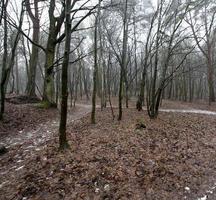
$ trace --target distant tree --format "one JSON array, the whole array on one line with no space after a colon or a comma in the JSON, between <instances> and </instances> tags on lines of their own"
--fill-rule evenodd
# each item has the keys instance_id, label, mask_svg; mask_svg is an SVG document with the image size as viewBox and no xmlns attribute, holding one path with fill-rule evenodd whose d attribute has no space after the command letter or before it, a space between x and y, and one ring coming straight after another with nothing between
<instances>
[{"instance_id":1,"label":"distant tree","mask_svg":"<svg viewBox=\"0 0 216 200\"><path fill-rule=\"evenodd\" d=\"M58 33L59 35L65 16L65 9L64 7L62 8L58 17L55 16L56 4L56 0L52 0L50 1L49 12L49 30L47 43L46 50L46 59L44 67L45 71L44 86L43 96L43 100L47 102L47 105L55 105L56 107L55 96L54 77L54 65L56 46L59 43L64 39L64 34L62 37L58 38Z\"/></svg>"},{"instance_id":2,"label":"distant tree","mask_svg":"<svg viewBox=\"0 0 216 200\"><path fill-rule=\"evenodd\" d=\"M119 109L118 120L120 121L122 118L122 103L123 93L122 95L123 89L124 73L125 73L127 62L127 53L128 35L128 12L127 14L128 8L128 0L126 0L125 3L123 18L123 36L122 53L121 62L120 71L120 75L119 92Z\"/></svg>"},{"instance_id":3,"label":"distant tree","mask_svg":"<svg viewBox=\"0 0 216 200\"><path fill-rule=\"evenodd\" d=\"M181 26L188 11L190 4L180 5L177 1L173 0L166 6L165 1L161 1L158 3L156 25L156 31L153 36L154 38L151 50L152 54L150 60L150 76L148 77L147 88L147 108L148 114L150 118L156 118L158 114L160 103L163 96L163 91L167 84L167 73L171 60L175 57L175 53L178 49L190 36L184 30L186 29ZM184 54L183 58L179 62L175 68L179 68L183 63L187 57L193 50L194 48L185 49L187 50Z\"/></svg>"},{"instance_id":4,"label":"distant tree","mask_svg":"<svg viewBox=\"0 0 216 200\"><path fill-rule=\"evenodd\" d=\"M33 8L31 7L32 3L31 4L30 0L25 0L25 3L26 9L31 20L33 25L33 33L32 40L35 44L39 44L40 36L40 24L39 9L38 5L41 0L34 0L33 3ZM30 96L36 96L35 87L36 89L35 81L36 77L36 73L37 65L38 61L39 49L36 45L32 45L31 53L30 57L29 66L29 74L27 86L26 90L29 97ZM33 11L34 9L34 13Z\"/></svg>"},{"instance_id":5,"label":"distant tree","mask_svg":"<svg viewBox=\"0 0 216 200\"><path fill-rule=\"evenodd\" d=\"M114 13L115 11L117 15L121 17L123 29L122 27L122 35L123 33L122 42L119 38L119 34L117 33L117 29L115 25L116 24L112 24L111 28L106 24L107 22L106 21L112 20L108 17L104 19L103 18L103 22L104 28L106 32L106 37L113 52L117 60L120 67L119 78L118 80L117 80L119 84L118 89L118 109L119 107L118 116L118 117L119 122L122 118L122 103L123 99L124 83L127 83L127 70L128 58L127 60L128 54L128 32L129 32L128 28L129 24L128 7L128 0L127 0L121 4L113 7Z\"/></svg>"},{"instance_id":6,"label":"distant tree","mask_svg":"<svg viewBox=\"0 0 216 200\"><path fill-rule=\"evenodd\" d=\"M95 19L95 23L94 40L94 63L93 80L93 85L92 100L92 104L91 119L91 123L94 124L95 124L96 121L95 120L96 101L97 89L97 85L98 81L97 83L98 71L98 44L97 46L98 40L97 42L98 38L97 36L98 34L98 19L99 15L97 12L97 15Z\"/></svg>"},{"instance_id":7,"label":"distant tree","mask_svg":"<svg viewBox=\"0 0 216 200\"><path fill-rule=\"evenodd\" d=\"M8 22L7 9L8 1L6 1L4 5L3 3L3 10L4 36L4 50L2 66L1 80L0 89L0 121L3 117L3 115L5 108L5 95L7 88L7 86L11 72L12 68L13 68L16 56L16 52L18 43L20 38L20 34L19 30L16 31L14 37L15 38L12 38L11 50L9 54L8 49L9 49L8 44ZM24 11L23 9L23 5L22 3L22 8L20 13L19 22L18 28L20 29L22 28Z\"/></svg>"},{"instance_id":8,"label":"distant tree","mask_svg":"<svg viewBox=\"0 0 216 200\"><path fill-rule=\"evenodd\" d=\"M144 90L145 86L146 78L147 69L149 65L149 61L151 54L151 46L152 44L150 40L151 39L151 35L153 30L154 23L157 15L157 13L154 13L152 18L150 22L150 26L148 32L146 40L145 49L145 53L144 60L140 63L143 65L142 74L140 85L139 90L140 88L139 96L138 94L138 99L136 103L136 107L139 112L140 110L141 112L144 101Z\"/></svg>"},{"instance_id":9,"label":"distant tree","mask_svg":"<svg viewBox=\"0 0 216 200\"><path fill-rule=\"evenodd\" d=\"M94 63L93 80L93 84L92 101L92 106L91 119L91 123L94 124L95 124L96 121L95 120L96 101L97 90L98 86L98 32L100 16L100 6L101 0L99 0L97 14L96 12L95 22L94 39Z\"/></svg>"},{"instance_id":10,"label":"distant tree","mask_svg":"<svg viewBox=\"0 0 216 200\"><path fill-rule=\"evenodd\" d=\"M214 60L213 55L214 47L216 43L216 29L215 25L216 7L215 1L199 0L194 3L194 9L193 9L189 12L187 22L190 26L195 40L199 49L202 53L206 60L207 72L208 79L209 101L209 105L211 102L215 102L214 78ZM197 21L198 18L202 23L200 25ZM204 32L204 35L199 32ZM205 38L201 41L200 38Z\"/></svg>"}]
</instances>

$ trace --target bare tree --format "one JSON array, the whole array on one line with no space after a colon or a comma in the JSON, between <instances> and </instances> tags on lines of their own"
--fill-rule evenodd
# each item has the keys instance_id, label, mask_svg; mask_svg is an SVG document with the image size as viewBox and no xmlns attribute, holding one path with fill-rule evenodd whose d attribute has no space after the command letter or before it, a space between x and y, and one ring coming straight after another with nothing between
<instances>
[{"instance_id":1,"label":"bare tree","mask_svg":"<svg viewBox=\"0 0 216 200\"><path fill-rule=\"evenodd\" d=\"M213 7L214 8L215 4L211 1L203 0L205 1L197 1L196 6L198 6L198 11L196 7L188 14L188 19L185 21L190 25L193 35L198 47L206 59L207 72L208 76L209 101L209 103L214 102L215 102L214 80L214 72L213 51L213 47L215 46L216 38L215 17L216 13L216 9L214 9L212 9L212 13L208 11ZM199 25L197 29L196 20L197 18L200 14L201 11L201 19L203 23ZM200 32L202 29L203 26L204 28L204 32L205 32L204 36L204 40L200 40Z\"/></svg>"}]
</instances>

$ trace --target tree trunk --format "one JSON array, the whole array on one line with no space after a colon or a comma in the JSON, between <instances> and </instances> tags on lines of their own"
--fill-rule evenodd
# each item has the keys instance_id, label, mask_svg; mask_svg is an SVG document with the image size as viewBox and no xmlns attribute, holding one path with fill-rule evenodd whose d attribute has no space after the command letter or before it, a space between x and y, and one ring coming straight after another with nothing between
<instances>
[{"instance_id":1,"label":"tree trunk","mask_svg":"<svg viewBox=\"0 0 216 200\"><path fill-rule=\"evenodd\" d=\"M56 107L57 103L56 101L55 103L55 93L54 78L54 74L53 72L54 66L53 66L55 58L55 49L58 42L57 43L57 39L58 33L59 33L63 23L65 17L64 8L63 10L59 17L55 17L54 15L56 2L55 0L51 0L50 4L49 13L49 21L50 19L49 32L48 39L46 49L46 59L44 67L45 71L44 89L43 92L43 100L47 102L49 104L48 105Z\"/></svg>"},{"instance_id":2,"label":"tree trunk","mask_svg":"<svg viewBox=\"0 0 216 200\"><path fill-rule=\"evenodd\" d=\"M32 46L32 51L30 56L29 69L29 74L27 86L26 91L28 96L36 96L36 90L35 92L36 82L36 72L38 60L39 50L37 46L33 45ZM34 0L34 15L31 9L29 0L26 0L26 8L29 15L32 21L33 25L33 36L32 40L35 44L39 44L40 34L40 24L39 15L38 4L38 0Z\"/></svg>"},{"instance_id":3,"label":"tree trunk","mask_svg":"<svg viewBox=\"0 0 216 200\"><path fill-rule=\"evenodd\" d=\"M60 122L59 133L59 145L60 150L63 150L70 147L67 141L66 134L66 130L67 114L67 110L68 90L68 72L69 56L70 52L71 32L71 13L70 15L71 0L66 0L65 9L66 14L65 31L65 48L63 61L62 68L62 87L61 110Z\"/></svg>"},{"instance_id":4,"label":"tree trunk","mask_svg":"<svg viewBox=\"0 0 216 200\"><path fill-rule=\"evenodd\" d=\"M4 119L3 118L3 114L5 109L5 85L7 74L7 53L8 55L7 47L8 49L7 40L8 35L7 18L7 5L8 1L3 5L2 9L3 9L4 33L4 39L3 43L4 51L3 55L2 72L1 76L0 95L0 120Z\"/></svg>"},{"instance_id":5,"label":"tree trunk","mask_svg":"<svg viewBox=\"0 0 216 200\"><path fill-rule=\"evenodd\" d=\"M53 43L49 41L49 38L48 41L46 52L46 60L44 68L45 68L45 77L44 86L43 97L43 101L44 101L48 102L50 106L56 106L55 97L54 77L53 70L53 65L55 57L55 46L57 45L53 45Z\"/></svg>"},{"instance_id":6,"label":"tree trunk","mask_svg":"<svg viewBox=\"0 0 216 200\"><path fill-rule=\"evenodd\" d=\"M17 31L12 48L11 52L10 59L8 59L8 49L7 51L8 45L7 46L8 38L7 40L8 35L7 18L7 13L6 9L8 0L3 8L4 10L4 39L3 43L4 47L3 60L2 72L0 90L0 119L2 119L3 118L5 98L5 95L7 88L11 71L14 65L14 63L16 52L17 47L19 39L20 33L21 32ZM20 15L19 24L18 29L21 29L23 21L23 13L24 13L23 9L23 5L22 4L22 9ZM12 88L13 90L13 85Z\"/></svg>"},{"instance_id":7,"label":"tree trunk","mask_svg":"<svg viewBox=\"0 0 216 200\"><path fill-rule=\"evenodd\" d=\"M19 84L20 86L19 79L19 75L18 62L18 57L16 54L16 66L15 70L16 74L16 94L19 94Z\"/></svg>"},{"instance_id":8,"label":"tree trunk","mask_svg":"<svg viewBox=\"0 0 216 200\"><path fill-rule=\"evenodd\" d=\"M126 0L125 5L124 15L123 28L124 26L123 33L123 40L122 55L122 59L120 67L120 74L119 91L119 109L118 120L120 121L122 118L122 109L123 89L124 71L125 69L126 71L127 59L127 50L128 32L128 25L127 14L128 4L128 0Z\"/></svg>"},{"instance_id":9,"label":"tree trunk","mask_svg":"<svg viewBox=\"0 0 216 200\"><path fill-rule=\"evenodd\" d=\"M98 37L97 39L98 31L98 20L100 9L99 11L100 7L100 4L98 10L98 12L95 20L95 24L94 39L94 64L93 81L93 85L92 100L92 104L91 119L91 123L94 124L96 123L95 118L96 102L97 86L98 69L98 52L97 47L98 49L97 41ZM99 5L100 3L100 0L99 1Z\"/></svg>"},{"instance_id":10,"label":"tree trunk","mask_svg":"<svg viewBox=\"0 0 216 200\"><path fill-rule=\"evenodd\" d=\"M207 64L208 74L208 81L209 97L209 104L211 104L211 102L215 102L215 98L214 87L214 71L213 66L211 61L211 57L209 56Z\"/></svg>"}]
</instances>

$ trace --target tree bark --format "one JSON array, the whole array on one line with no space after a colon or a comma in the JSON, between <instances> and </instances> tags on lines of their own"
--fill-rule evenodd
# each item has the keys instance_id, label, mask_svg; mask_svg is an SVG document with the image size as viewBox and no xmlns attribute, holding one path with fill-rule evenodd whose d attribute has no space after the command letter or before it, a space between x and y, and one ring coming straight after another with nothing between
<instances>
[{"instance_id":1,"label":"tree bark","mask_svg":"<svg viewBox=\"0 0 216 200\"><path fill-rule=\"evenodd\" d=\"M1 78L0 93L0 120L4 119L3 118L3 114L5 109L5 85L7 74L7 59L8 49L7 51L8 45L7 46L8 38L7 40L8 35L7 18L7 7L8 1L4 4L2 5L3 13L4 32L4 39L3 43L4 51L3 55L2 72Z\"/></svg>"},{"instance_id":2,"label":"tree bark","mask_svg":"<svg viewBox=\"0 0 216 200\"><path fill-rule=\"evenodd\" d=\"M71 0L66 0L65 9L66 14L65 17L66 18L65 25L65 46L63 62L62 67L62 80L61 103L61 114L60 118L59 137L59 149L62 150L69 148L69 146L66 135L66 130L67 114L67 110L68 90L68 74L69 56L70 52L71 32L71 16L70 12L71 4Z\"/></svg>"},{"instance_id":3,"label":"tree bark","mask_svg":"<svg viewBox=\"0 0 216 200\"><path fill-rule=\"evenodd\" d=\"M118 120L120 121L122 118L122 108L123 90L123 86L124 74L124 70L126 70L127 60L127 50L128 32L128 23L127 14L128 4L128 0L126 0L125 5L124 11L123 28L123 39L122 54L122 58L120 66L120 74L119 91L119 109Z\"/></svg>"},{"instance_id":4,"label":"tree bark","mask_svg":"<svg viewBox=\"0 0 216 200\"><path fill-rule=\"evenodd\" d=\"M65 15L65 13L64 8L62 11L59 17L55 18L54 13L56 4L56 0L51 0L50 4L49 13L49 21L50 19L49 32L48 39L46 49L46 59L44 67L45 71L44 87L43 94L43 101L47 101L48 105L56 107L57 106L57 102L55 102L55 95L54 78L54 74L53 72L54 66L53 66L55 58L55 51L57 43L57 37L60 30L64 21Z\"/></svg>"},{"instance_id":5,"label":"tree bark","mask_svg":"<svg viewBox=\"0 0 216 200\"><path fill-rule=\"evenodd\" d=\"M91 123L94 124L96 123L95 117L96 103L97 86L98 69L98 51L97 47L98 48L97 42L98 36L97 38L98 34L98 20L100 9L99 11L100 7L100 0L99 1L99 6L97 15L95 20L95 24L94 39L94 64L93 81L93 85L92 100L92 104L91 119Z\"/></svg>"},{"instance_id":6,"label":"tree bark","mask_svg":"<svg viewBox=\"0 0 216 200\"><path fill-rule=\"evenodd\" d=\"M33 45L32 44L32 49L30 57L29 68L29 74L27 86L26 91L28 96L36 96L36 89L35 91L36 84L36 72L38 60L39 50L37 46ZM34 15L30 6L30 1L28 0L26 0L26 8L29 15L33 24L33 35L32 40L35 44L39 44L40 34L40 22L39 15L38 4L39 0L34 0Z\"/></svg>"}]
</instances>

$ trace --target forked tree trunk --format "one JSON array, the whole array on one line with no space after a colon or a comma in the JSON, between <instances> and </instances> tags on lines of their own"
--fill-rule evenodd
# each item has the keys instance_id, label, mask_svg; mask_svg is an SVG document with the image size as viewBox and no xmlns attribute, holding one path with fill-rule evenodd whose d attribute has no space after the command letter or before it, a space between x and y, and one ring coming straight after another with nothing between
<instances>
[{"instance_id":1,"label":"forked tree trunk","mask_svg":"<svg viewBox=\"0 0 216 200\"><path fill-rule=\"evenodd\" d=\"M63 10L59 17L55 17L54 12L55 12L56 0L51 0L50 4L49 13L49 21L50 19L49 32L48 39L46 49L46 58L44 67L45 71L44 87L43 96L43 100L47 102L49 106L54 106L54 108L57 104L57 102L55 102L55 96L54 77L54 71L53 73L54 66L53 66L55 58L56 45L62 40L57 41L58 32L59 33L63 23L65 17L64 8Z\"/></svg>"},{"instance_id":2,"label":"forked tree trunk","mask_svg":"<svg viewBox=\"0 0 216 200\"><path fill-rule=\"evenodd\" d=\"M29 74L27 86L26 91L28 96L36 96L35 88L36 86L36 82L35 84L36 78L36 72L38 59L39 51L38 47L34 45L32 45L32 49L30 57L29 68ZM40 34L40 21L39 19L38 0L34 0L34 15L33 13L30 5L30 1L28 0L26 0L26 8L29 15L33 24L33 36L32 40L35 44L39 44Z\"/></svg>"}]
</instances>

